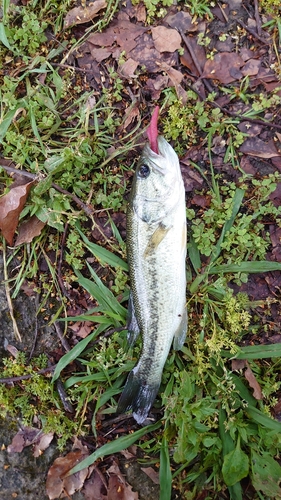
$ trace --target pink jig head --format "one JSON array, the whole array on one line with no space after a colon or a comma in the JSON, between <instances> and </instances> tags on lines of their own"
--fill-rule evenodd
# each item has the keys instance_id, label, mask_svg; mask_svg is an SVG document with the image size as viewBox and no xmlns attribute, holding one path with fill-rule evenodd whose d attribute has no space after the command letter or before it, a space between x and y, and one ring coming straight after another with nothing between
<instances>
[{"instance_id":1,"label":"pink jig head","mask_svg":"<svg viewBox=\"0 0 281 500\"><path fill-rule=\"evenodd\" d=\"M147 134L150 144L150 146L151 150L157 154L159 154L158 147L158 143L157 139L158 135L158 130L157 123L158 125L159 106L156 106L152 115L150 124L147 130Z\"/></svg>"}]
</instances>

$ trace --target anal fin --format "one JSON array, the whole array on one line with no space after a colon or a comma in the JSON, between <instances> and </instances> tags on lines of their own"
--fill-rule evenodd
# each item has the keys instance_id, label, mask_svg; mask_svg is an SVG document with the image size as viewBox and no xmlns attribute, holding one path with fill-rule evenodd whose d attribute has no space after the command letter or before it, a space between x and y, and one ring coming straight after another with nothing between
<instances>
[{"instance_id":1,"label":"anal fin","mask_svg":"<svg viewBox=\"0 0 281 500\"><path fill-rule=\"evenodd\" d=\"M182 318L180 324L175 333L174 336L173 346L175 350L180 350L182 347L185 341L187 332L188 319L187 314L187 310L185 306L183 313L182 314Z\"/></svg>"}]
</instances>

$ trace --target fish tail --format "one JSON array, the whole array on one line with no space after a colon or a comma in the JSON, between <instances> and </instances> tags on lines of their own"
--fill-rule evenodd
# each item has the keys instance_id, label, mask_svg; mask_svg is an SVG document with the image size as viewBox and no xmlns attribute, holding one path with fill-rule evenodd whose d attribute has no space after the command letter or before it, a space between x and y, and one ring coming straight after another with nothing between
<instances>
[{"instance_id":1,"label":"fish tail","mask_svg":"<svg viewBox=\"0 0 281 500\"><path fill-rule=\"evenodd\" d=\"M138 424L142 424L146 419L155 399L159 389L161 381L159 383L149 384L140 376L138 367L135 367L129 374L125 386L118 403L117 413L124 413L129 410L133 410L133 416Z\"/></svg>"}]
</instances>

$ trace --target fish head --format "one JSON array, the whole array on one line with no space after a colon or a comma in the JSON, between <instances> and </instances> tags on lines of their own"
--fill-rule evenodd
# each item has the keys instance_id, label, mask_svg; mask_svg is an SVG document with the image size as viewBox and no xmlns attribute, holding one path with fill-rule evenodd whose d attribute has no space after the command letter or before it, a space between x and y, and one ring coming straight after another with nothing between
<instances>
[{"instance_id":1,"label":"fish head","mask_svg":"<svg viewBox=\"0 0 281 500\"><path fill-rule=\"evenodd\" d=\"M144 221L149 223L158 222L165 218L184 196L184 189L178 157L171 145L161 136L157 136L157 152L153 151L149 145L145 146L139 161L135 172L131 194L131 203L136 214Z\"/></svg>"}]
</instances>

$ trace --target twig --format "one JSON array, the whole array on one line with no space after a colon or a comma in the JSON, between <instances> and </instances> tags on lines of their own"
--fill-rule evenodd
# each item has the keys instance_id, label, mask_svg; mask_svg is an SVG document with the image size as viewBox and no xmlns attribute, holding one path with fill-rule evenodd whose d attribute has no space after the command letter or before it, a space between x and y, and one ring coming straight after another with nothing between
<instances>
[{"instance_id":1,"label":"twig","mask_svg":"<svg viewBox=\"0 0 281 500\"><path fill-rule=\"evenodd\" d=\"M0 378L0 383L9 383L18 382L23 380L27 380L39 374L40 375L53 371L56 367L58 365L54 365L47 368L42 369L36 372L30 374L19 376L3 378Z\"/></svg>"},{"instance_id":2,"label":"twig","mask_svg":"<svg viewBox=\"0 0 281 500\"><path fill-rule=\"evenodd\" d=\"M255 124L257 124L274 128L281 130L281 125L278 125L274 123L269 122L265 122L261 120L255 119L253 119L249 117L242 116L233 112L232 112L221 106L217 103L214 101L209 101L209 104L213 107L219 108L221 111L230 116L238 119L241 121L246 121ZM191 85L187 84L187 87L197 94L199 98L203 101L205 100L201 93L192 87Z\"/></svg>"},{"instance_id":3,"label":"twig","mask_svg":"<svg viewBox=\"0 0 281 500\"><path fill-rule=\"evenodd\" d=\"M202 73L202 69L199 64L195 54L193 48L189 42L188 38L185 35L182 30L178 29L179 32L188 50L189 51L195 66L198 72L200 77L201 77ZM213 92L214 89L208 80L204 78L202 78L202 81L206 87L209 92Z\"/></svg>"},{"instance_id":4,"label":"twig","mask_svg":"<svg viewBox=\"0 0 281 500\"><path fill-rule=\"evenodd\" d=\"M238 19L237 18L237 23L241 26L249 33L255 38L261 42L262 43L266 45L270 45L269 41L267 41L265 40L256 33L255 32L255 31L250 28L242 21Z\"/></svg>"},{"instance_id":5,"label":"twig","mask_svg":"<svg viewBox=\"0 0 281 500\"><path fill-rule=\"evenodd\" d=\"M60 255L58 263L57 271L58 281L62 291L63 295L67 297L71 302L72 300L72 299L70 295L67 291L64 284L62 277L62 273L61 272L63 259L64 249L68 227L68 221L65 225L64 233L63 234L61 244Z\"/></svg>"},{"instance_id":6,"label":"twig","mask_svg":"<svg viewBox=\"0 0 281 500\"><path fill-rule=\"evenodd\" d=\"M258 0L254 0L255 13L255 17L257 29L258 36L261 36L261 21L259 13L259 9Z\"/></svg>"},{"instance_id":7,"label":"twig","mask_svg":"<svg viewBox=\"0 0 281 500\"><path fill-rule=\"evenodd\" d=\"M38 334L38 318L36 313L35 318L35 327L33 343L29 355L28 360L30 361L33 355L35 348L37 340ZM35 298L35 304L36 310L38 310L39 302L38 297L39 297L38 293Z\"/></svg>"},{"instance_id":8,"label":"twig","mask_svg":"<svg viewBox=\"0 0 281 500\"><path fill-rule=\"evenodd\" d=\"M4 271L3 269L4 277L4 283L7 301L9 312L12 322L15 336L19 342L23 342L14 316L13 310L12 299L11 301L10 291L8 283L8 274L7 270L6 253L6 242L4 238L3 239L3 263Z\"/></svg>"},{"instance_id":9,"label":"twig","mask_svg":"<svg viewBox=\"0 0 281 500\"><path fill-rule=\"evenodd\" d=\"M75 195L66 190L62 188L58 185L52 182L51 186L56 190L59 192L68 196L75 202L77 206L85 212L88 217L91 217L93 214L93 209L88 206L81 200ZM20 170L13 167L7 166L0 164L0 167L7 171L7 172L20 174L25 176L34 180L38 180L38 175L27 172L24 170Z\"/></svg>"},{"instance_id":10,"label":"twig","mask_svg":"<svg viewBox=\"0 0 281 500\"><path fill-rule=\"evenodd\" d=\"M57 335L58 336L60 341L66 352L68 352L72 349L71 348L67 340L63 334L61 330L60 325L55 320L54 324Z\"/></svg>"}]
</instances>

